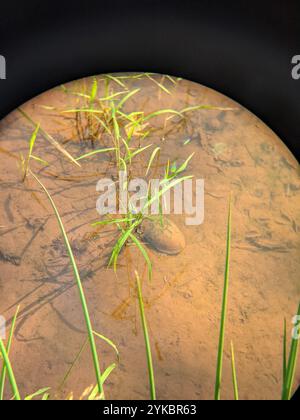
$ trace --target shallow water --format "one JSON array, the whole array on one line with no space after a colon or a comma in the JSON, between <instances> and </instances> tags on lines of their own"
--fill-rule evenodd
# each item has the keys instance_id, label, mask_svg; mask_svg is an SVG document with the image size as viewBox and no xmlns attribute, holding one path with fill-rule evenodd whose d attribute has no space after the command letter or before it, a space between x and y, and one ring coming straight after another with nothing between
<instances>
[{"instance_id":1,"label":"shallow water","mask_svg":"<svg viewBox=\"0 0 300 420\"><path fill-rule=\"evenodd\" d=\"M229 99L205 87L181 80L175 85L169 80L156 76L155 80L166 85L172 94L165 93L154 81L147 78L125 80L128 89L141 88L140 92L129 100L124 109L128 112L143 110L146 114L164 108L180 109L201 104L235 108L231 111L200 110L189 113L184 123L178 117L168 121L166 115L151 120L152 133L145 139L137 139L135 144L160 146L162 151L151 176L162 176L168 160L182 162L192 153L196 153L185 174L205 179L205 222L199 226L186 226L184 216L169 217L183 233L187 243L185 250L178 256L168 256L148 249L154 268L152 284L148 282L145 262L136 248L127 246L119 261L117 275L106 266L118 233L114 227L92 227L91 223L100 218L96 210L96 182L105 176L117 175L112 155L98 155L82 162L81 169L71 163L40 135L35 146L35 154L51 164L45 168L35 161L32 168L49 190L63 218L82 277L95 330L113 340L120 350L121 362L106 384L107 397L114 399L145 399L149 396L145 352L134 283L134 269L144 274L144 293L152 343L158 399L205 399L213 397L224 271L228 199L231 191L233 198L233 225L231 278L222 397L229 399L233 397L230 360L230 340L235 343L240 395L244 399L275 399L281 396L283 318L290 319L295 313L300 297L299 269L300 184L298 163L274 133L252 114ZM88 348L84 351L65 384L63 380L86 338L85 327L78 295L63 242L50 206L37 184L29 176L24 185L18 164L20 151L26 156L33 127L17 110L0 123L0 215L0 311L7 319L11 318L18 304L21 308L12 355L16 377L23 395L50 385L53 398L66 397L71 391L77 399L86 387L95 382ZM34 99L21 107L75 157L93 149L90 141L80 141L74 114L62 114L62 110L80 107L80 99L57 88ZM153 148L134 159L133 170L136 177L144 175ZM101 364L106 366L115 360L113 352L106 344L99 342ZM91 79L68 84L68 90L77 91L91 84ZM103 136L94 147L111 146L109 136ZM112 81L110 87L115 92L123 89ZM296 382L300 383L299 370Z\"/></svg>"}]
</instances>

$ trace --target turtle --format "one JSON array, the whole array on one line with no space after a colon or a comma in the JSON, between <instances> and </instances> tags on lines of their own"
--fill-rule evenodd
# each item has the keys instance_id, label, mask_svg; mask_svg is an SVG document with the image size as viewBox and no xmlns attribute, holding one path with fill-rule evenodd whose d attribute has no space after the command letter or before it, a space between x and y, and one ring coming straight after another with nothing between
<instances>
[{"instance_id":1,"label":"turtle","mask_svg":"<svg viewBox=\"0 0 300 420\"><path fill-rule=\"evenodd\" d=\"M145 243L149 247L155 250L160 253L168 255L178 255L185 249L186 245L186 241L184 236L180 229L169 219L165 217L162 222L160 218L148 218L143 221L139 229L139 234L141 238Z\"/></svg>"}]
</instances>

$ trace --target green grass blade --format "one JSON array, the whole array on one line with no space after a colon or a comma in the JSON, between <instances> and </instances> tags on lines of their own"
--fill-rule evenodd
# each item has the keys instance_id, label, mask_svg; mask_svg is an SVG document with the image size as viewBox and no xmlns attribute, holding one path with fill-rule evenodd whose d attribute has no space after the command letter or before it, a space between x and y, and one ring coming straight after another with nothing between
<instances>
[{"instance_id":1,"label":"green grass blade","mask_svg":"<svg viewBox=\"0 0 300 420\"><path fill-rule=\"evenodd\" d=\"M170 182L163 188L154 196L146 202L143 208L142 212L143 212L148 208L156 201L160 199L166 192L173 188L177 185L181 183L186 180L191 179L194 177L192 176L188 176L178 179L174 180Z\"/></svg>"},{"instance_id":2,"label":"green grass blade","mask_svg":"<svg viewBox=\"0 0 300 420\"><path fill-rule=\"evenodd\" d=\"M165 114L170 114L174 116L174 115L183 118L183 114L181 112L171 109L164 109L152 113L144 117L143 122L149 121L151 119L156 117L161 116Z\"/></svg>"},{"instance_id":3,"label":"green grass blade","mask_svg":"<svg viewBox=\"0 0 300 420\"><path fill-rule=\"evenodd\" d=\"M152 166L154 160L157 154L160 152L161 148L159 147L157 147L153 152L150 158L146 173L146 175L147 177L149 173Z\"/></svg>"},{"instance_id":4,"label":"green grass blade","mask_svg":"<svg viewBox=\"0 0 300 420\"><path fill-rule=\"evenodd\" d=\"M148 80L150 80L156 84L162 91L170 95L171 95L171 93L164 85L153 78L148 74L145 75L150 79Z\"/></svg>"},{"instance_id":5,"label":"green grass blade","mask_svg":"<svg viewBox=\"0 0 300 420\"><path fill-rule=\"evenodd\" d=\"M56 140L41 127L40 126L39 130L43 137L47 140L59 151L72 162L76 165L80 167L81 165L72 157L70 153L65 150ZM18 108L19 113L25 118L35 127L38 125L31 119L31 118L27 113L20 108Z\"/></svg>"},{"instance_id":6,"label":"green grass blade","mask_svg":"<svg viewBox=\"0 0 300 420\"><path fill-rule=\"evenodd\" d=\"M63 223L56 206L51 196L46 188L38 178L31 172L31 174L41 187L45 193L53 209L64 240L65 244L69 257L72 266L80 297L83 312L86 324L89 340L95 371L99 392L100 395L104 393L102 384L101 379L101 373L98 355L94 336L88 308L86 299L84 291L77 266L72 249L65 230Z\"/></svg>"},{"instance_id":7,"label":"green grass blade","mask_svg":"<svg viewBox=\"0 0 300 420\"><path fill-rule=\"evenodd\" d=\"M192 153L186 160L179 168L177 171L177 174L179 174L185 171L186 170L188 165L193 158L195 154L196 153Z\"/></svg>"},{"instance_id":8,"label":"green grass blade","mask_svg":"<svg viewBox=\"0 0 300 420\"><path fill-rule=\"evenodd\" d=\"M127 167L127 163L126 162L123 158L119 157L119 164L120 168L123 167L123 171L126 173L128 173Z\"/></svg>"},{"instance_id":9,"label":"green grass blade","mask_svg":"<svg viewBox=\"0 0 300 420\"><path fill-rule=\"evenodd\" d=\"M37 125L29 141L29 150L27 158L25 163L24 172L23 182L24 182L28 174L29 167L30 161L32 157L35 158L32 155L36 139L40 128L40 124L37 124Z\"/></svg>"},{"instance_id":10,"label":"green grass blade","mask_svg":"<svg viewBox=\"0 0 300 420\"><path fill-rule=\"evenodd\" d=\"M115 138L118 140L120 140L121 135L120 130L120 128L116 114L116 110L115 105L112 101L111 103L112 119L113 120L114 132Z\"/></svg>"},{"instance_id":11,"label":"green grass blade","mask_svg":"<svg viewBox=\"0 0 300 420\"><path fill-rule=\"evenodd\" d=\"M126 94L127 94L128 91L119 91L121 92L117 92L105 97L100 98L99 101L109 101L118 97L119 96Z\"/></svg>"},{"instance_id":12,"label":"green grass blade","mask_svg":"<svg viewBox=\"0 0 300 420\"><path fill-rule=\"evenodd\" d=\"M189 163L193 157L194 157L195 153L192 153L180 167L178 169L177 166L176 161L173 163L171 169L170 166L170 161L168 161L168 162L165 173L165 178L162 182L162 184L165 184L171 181L176 178L183 172L186 170Z\"/></svg>"},{"instance_id":13,"label":"green grass blade","mask_svg":"<svg viewBox=\"0 0 300 420\"><path fill-rule=\"evenodd\" d=\"M235 361L235 357L234 346L232 342L231 343L231 355L232 373L233 382L234 392L234 396L236 401L240 400L239 399L239 395L237 377L236 366Z\"/></svg>"},{"instance_id":14,"label":"green grass blade","mask_svg":"<svg viewBox=\"0 0 300 420\"><path fill-rule=\"evenodd\" d=\"M221 387L223 368L223 358L225 337L226 317L227 313L228 299L229 279L230 265L231 241L231 234L232 212L232 203L230 198L229 210L228 219L227 234L226 257L225 275L223 295L222 311L221 315L220 332L218 351L217 367L215 387L215 400L220 400L221 396Z\"/></svg>"},{"instance_id":15,"label":"green grass blade","mask_svg":"<svg viewBox=\"0 0 300 420\"><path fill-rule=\"evenodd\" d=\"M115 369L116 368L116 364L112 364L106 369L102 376L102 384L104 385L106 381L111 374ZM93 400L99 400L103 399L101 395L99 397L98 389L97 385L93 390L88 398L88 400L92 401Z\"/></svg>"},{"instance_id":16,"label":"green grass blade","mask_svg":"<svg viewBox=\"0 0 300 420\"><path fill-rule=\"evenodd\" d=\"M136 220L135 218L121 218L123 219L118 219L106 220L93 223L91 226L95 227L96 226L102 225L104 226L114 224L124 223L128 223L132 222Z\"/></svg>"},{"instance_id":17,"label":"green grass blade","mask_svg":"<svg viewBox=\"0 0 300 420\"><path fill-rule=\"evenodd\" d=\"M136 89L130 92L120 101L116 107L116 111L119 111L131 97L137 94L140 90L141 89Z\"/></svg>"},{"instance_id":18,"label":"green grass blade","mask_svg":"<svg viewBox=\"0 0 300 420\"><path fill-rule=\"evenodd\" d=\"M31 159L33 159L42 164L45 166L49 166L49 163L46 161L36 156L32 155L31 154Z\"/></svg>"},{"instance_id":19,"label":"green grass blade","mask_svg":"<svg viewBox=\"0 0 300 420\"><path fill-rule=\"evenodd\" d=\"M156 390L154 373L152 356L150 339L149 336L147 323L144 306L142 291L139 275L137 272L135 272L137 285L139 305L142 325L143 330L146 349L148 368L150 388L150 392L151 400L156 400Z\"/></svg>"},{"instance_id":20,"label":"green grass blade","mask_svg":"<svg viewBox=\"0 0 300 420\"><path fill-rule=\"evenodd\" d=\"M94 98L99 102L103 102L111 100L117 98L117 97L122 95L127 94L128 90L124 91L117 92L108 96L103 97L99 98ZM86 99L90 101L91 99L91 95L85 94L80 92L76 92L68 90L65 90L65 93L68 93L72 95L80 97ZM54 110L57 108L51 107L44 107L45 109Z\"/></svg>"},{"instance_id":21,"label":"green grass blade","mask_svg":"<svg viewBox=\"0 0 300 420\"><path fill-rule=\"evenodd\" d=\"M119 123L116 114L116 110L114 102L111 102L111 110L113 125L115 142L116 150L116 162L119 169L120 167L121 152L120 149L120 141L121 135Z\"/></svg>"},{"instance_id":22,"label":"green grass blade","mask_svg":"<svg viewBox=\"0 0 300 420\"><path fill-rule=\"evenodd\" d=\"M110 129L104 121L103 123L103 121L98 115L94 114L92 114L93 118L97 120L96 121L100 123L100 124L109 135L112 135L112 133Z\"/></svg>"},{"instance_id":23,"label":"green grass blade","mask_svg":"<svg viewBox=\"0 0 300 420\"><path fill-rule=\"evenodd\" d=\"M283 383L284 385L286 380L287 366L287 323L285 318L284 323L284 329L283 346Z\"/></svg>"},{"instance_id":24,"label":"green grass blade","mask_svg":"<svg viewBox=\"0 0 300 420\"><path fill-rule=\"evenodd\" d=\"M122 249L128 240L130 236L134 230L138 225L141 222L135 222L130 228L126 230L126 231L122 229L122 233L114 248L108 265L109 267L113 265L115 273L117 270L117 261L120 253Z\"/></svg>"},{"instance_id":25,"label":"green grass blade","mask_svg":"<svg viewBox=\"0 0 300 420\"><path fill-rule=\"evenodd\" d=\"M40 127L40 124L37 124L36 128L33 133L29 143L29 157L31 157L37 137Z\"/></svg>"},{"instance_id":26,"label":"green grass blade","mask_svg":"<svg viewBox=\"0 0 300 420\"><path fill-rule=\"evenodd\" d=\"M68 93L73 95L76 96L86 99L90 100L91 99L90 95L81 93L80 92L76 92L68 91L66 89L65 93Z\"/></svg>"},{"instance_id":27,"label":"green grass blade","mask_svg":"<svg viewBox=\"0 0 300 420\"><path fill-rule=\"evenodd\" d=\"M153 272L152 269L152 264L150 259L146 250L143 246L141 242L137 239L135 235L131 234L130 237L142 254L147 264L148 270L148 275L149 281L151 281Z\"/></svg>"},{"instance_id":28,"label":"green grass blade","mask_svg":"<svg viewBox=\"0 0 300 420\"><path fill-rule=\"evenodd\" d=\"M102 383L104 384L113 371L114 371L117 366L115 363L114 363L110 365L104 372L102 376Z\"/></svg>"},{"instance_id":29,"label":"green grass blade","mask_svg":"<svg viewBox=\"0 0 300 420\"><path fill-rule=\"evenodd\" d=\"M130 160L130 161L135 157L142 153L153 146L152 145L151 143L150 145L148 145L142 148L138 149L131 153L130 152L130 157L128 157L124 160L127 162Z\"/></svg>"},{"instance_id":30,"label":"green grass blade","mask_svg":"<svg viewBox=\"0 0 300 420\"><path fill-rule=\"evenodd\" d=\"M116 345L109 339L105 336L98 333L94 331L94 335L105 342L114 349L115 352L117 356L118 362L120 361L120 354L118 349Z\"/></svg>"},{"instance_id":31,"label":"green grass blade","mask_svg":"<svg viewBox=\"0 0 300 420\"><path fill-rule=\"evenodd\" d=\"M90 103L91 107L93 107L95 100L97 96L98 90L98 82L96 76L93 81L91 92L90 99Z\"/></svg>"},{"instance_id":32,"label":"green grass blade","mask_svg":"<svg viewBox=\"0 0 300 420\"><path fill-rule=\"evenodd\" d=\"M0 351L2 355L4 364L6 368L7 374L10 382L14 397L12 397L16 400L21 400L21 397L19 391L14 374L9 358L9 357L3 342L1 338L0 340Z\"/></svg>"},{"instance_id":33,"label":"green grass blade","mask_svg":"<svg viewBox=\"0 0 300 420\"><path fill-rule=\"evenodd\" d=\"M122 87L126 89L127 89L127 86L122 82L121 81L119 78L111 75L106 75L106 78L111 80L113 81Z\"/></svg>"},{"instance_id":34,"label":"green grass blade","mask_svg":"<svg viewBox=\"0 0 300 420\"><path fill-rule=\"evenodd\" d=\"M299 348L299 343L300 339L298 337L298 339L294 337L293 336L291 345L289 358L287 366L286 371L285 381L283 387L282 400L291 400L293 388L295 376L297 363ZM300 303L299 305L298 312L297 316L300 317Z\"/></svg>"},{"instance_id":35,"label":"green grass blade","mask_svg":"<svg viewBox=\"0 0 300 420\"><path fill-rule=\"evenodd\" d=\"M95 150L86 154L80 156L76 158L76 161L79 161L96 155L99 154L111 152L117 150L114 148L104 148L106 149L101 149Z\"/></svg>"},{"instance_id":36,"label":"green grass blade","mask_svg":"<svg viewBox=\"0 0 300 420\"><path fill-rule=\"evenodd\" d=\"M168 180L170 172L170 160L168 159L167 165L165 169L165 180Z\"/></svg>"},{"instance_id":37,"label":"green grass blade","mask_svg":"<svg viewBox=\"0 0 300 420\"><path fill-rule=\"evenodd\" d=\"M127 120L132 123L134 124L138 124L143 121L144 112L138 111L140 112L133 112L129 114L126 114L119 110L118 110L117 114L123 118L123 119ZM141 117L137 120L136 117L139 116Z\"/></svg>"},{"instance_id":38,"label":"green grass blade","mask_svg":"<svg viewBox=\"0 0 300 420\"><path fill-rule=\"evenodd\" d=\"M41 389L34 393L26 397L25 398L24 400L30 401L37 397L42 395L47 394L50 389L51 388L45 388Z\"/></svg>"},{"instance_id":39,"label":"green grass blade","mask_svg":"<svg viewBox=\"0 0 300 420\"><path fill-rule=\"evenodd\" d=\"M177 83L171 76L167 75L164 76L169 80L175 85L177 84Z\"/></svg>"},{"instance_id":40,"label":"green grass blade","mask_svg":"<svg viewBox=\"0 0 300 420\"><path fill-rule=\"evenodd\" d=\"M6 348L8 356L9 356L11 348L13 337L14 332L18 314L19 312L20 307L18 307L15 314L11 324L10 333L8 339L7 347ZM4 363L3 365L0 380L0 401L2 401L3 400L5 383L6 375L6 366Z\"/></svg>"},{"instance_id":41,"label":"green grass blade","mask_svg":"<svg viewBox=\"0 0 300 420\"><path fill-rule=\"evenodd\" d=\"M124 144L126 151L126 157L124 157L123 161L125 162L123 163L129 162L131 164L132 155L131 150L127 142L127 140L126 142L123 138L121 139L123 144Z\"/></svg>"},{"instance_id":42,"label":"green grass blade","mask_svg":"<svg viewBox=\"0 0 300 420\"><path fill-rule=\"evenodd\" d=\"M89 338L86 338L86 339L80 349L74 360L64 376L64 377L61 383L58 388L58 390L61 390L65 384L70 375L74 368L77 362L80 358L84 351L86 347L89 343Z\"/></svg>"},{"instance_id":43,"label":"green grass blade","mask_svg":"<svg viewBox=\"0 0 300 420\"><path fill-rule=\"evenodd\" d=\"M235 108L221 107L206 105L199 105L197 106L193 106L185 108L180 111L181 114L183 114L194 111L199 110L209 110L228 111L232 111L236 110Z\"/></svg>"},{"instance_id":44,"label":"green grass blade","mask_svg":"<svg viewBox=\"0 0 300 420\"><path fill-rule=\"evenodd\" d=\"M101 110L96 109L88 107L89 108L83 108L71 109L65 110L61 112L62 114L77 113L86 113L103 114L103 111Z\"/></svg>"}]
</instances>

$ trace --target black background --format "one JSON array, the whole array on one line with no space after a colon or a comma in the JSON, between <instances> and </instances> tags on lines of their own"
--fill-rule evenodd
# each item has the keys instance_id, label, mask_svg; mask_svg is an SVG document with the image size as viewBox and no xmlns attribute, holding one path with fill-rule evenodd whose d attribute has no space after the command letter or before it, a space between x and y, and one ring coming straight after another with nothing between
<instances>
[{"instance_id":1,"label":"black background","mask_svg":"<svg viewBox=\"0 0 300 420\"><path fill-rule=\"evenodd\" d=\"M297 147L299 135L300 81L294 81L291 77L291 57L300 53L300 2L296 0L224 1L208 0L138 0L118 0L52 1L27 0L23 2L3 0L1 4L0 23L0 53L7 58L7 81L0 81L0 118L25 101L58 84L97 73L129 70L158 72L181 76L213 88L236 100L262 118L286 143L299 160Z\"/></svg>"},{"instance_id":2,"label":"black background","mask_svg":"<svg viewBox=\"0 0 300 420\"><path fill-rule=\"evenodd\" d=\"M64 82L95 74L118 71L150 71L183 77L211 87L237 101L256 114L276 132L299 160L300 96L300 82L291 78L291 58L300 53L300 0L221 1L211 0L159 0L117 0L53 1L27 0L22 2L2 0L0 14L0 54L7 58L7 80L0 80L0 119L21 104L41 93Z\"/></svg>"}]
</instances>

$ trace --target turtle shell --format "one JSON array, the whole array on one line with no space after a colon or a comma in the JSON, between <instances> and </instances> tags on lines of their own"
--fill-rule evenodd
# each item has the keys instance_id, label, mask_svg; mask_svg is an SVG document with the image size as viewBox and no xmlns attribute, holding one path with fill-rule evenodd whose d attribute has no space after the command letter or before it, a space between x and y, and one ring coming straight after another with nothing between
<instances>
[{"instance_id":1,"label":"turtle shell","mask_svg":"<svg viewBox=\"0 0 300 420\"><path fill-rule=\"evenodd\" d=\"M144 242L150 247L155 250L161 253L168 255L177 255L183 251L186 245L185 237L178 227L170 220L164 217L163 225L159 219L145 219L142 224L141 229L141 237Z\"/></svg>"}]
</instances>

